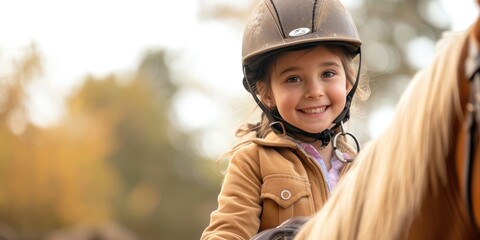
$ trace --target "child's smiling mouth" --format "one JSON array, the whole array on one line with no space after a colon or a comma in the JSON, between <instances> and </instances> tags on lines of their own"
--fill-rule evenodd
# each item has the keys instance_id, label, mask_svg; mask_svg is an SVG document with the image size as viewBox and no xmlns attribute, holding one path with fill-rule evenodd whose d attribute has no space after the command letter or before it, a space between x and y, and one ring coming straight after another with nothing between
<instances>
[{"instance_id":1,"label":"child's smiling mouth","mask_svg":"<svg viewBox=\"0 0 480 240\"><path fill-rule=\"evenodd\" d=\"M323 106L319 107L311 108L301 109L297 110L299 111L306 114L317 114L325 112L329 107L330 106Z\"/></svg>"}]
</instances>

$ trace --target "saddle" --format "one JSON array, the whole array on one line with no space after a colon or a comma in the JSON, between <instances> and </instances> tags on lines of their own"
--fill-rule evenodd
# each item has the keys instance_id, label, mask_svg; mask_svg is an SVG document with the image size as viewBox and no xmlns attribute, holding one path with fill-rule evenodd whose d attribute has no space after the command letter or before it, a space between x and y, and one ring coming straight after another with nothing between
<instances>
[{"instance_id":1,"label":"saddle","mask_svg":"<svg viewBox=\"0 0 480 240\"><path fill-rule=\"evenodd\" d=\"M280 225L275 228L267 229L258 233L249 240L293 240L295 236L299 230L310 218L306 217L296 217L287 220Z\"/></svg>"}]
</instances>

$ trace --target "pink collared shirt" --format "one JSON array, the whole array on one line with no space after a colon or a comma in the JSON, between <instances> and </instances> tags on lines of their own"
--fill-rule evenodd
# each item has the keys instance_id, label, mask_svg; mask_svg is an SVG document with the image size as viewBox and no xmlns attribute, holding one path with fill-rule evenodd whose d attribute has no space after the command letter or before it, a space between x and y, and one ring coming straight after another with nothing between
<instances>
[{"instance_id":1,"label":"pink collared shirt","mask_svg":"<svg viewBox=\"0 0 480 240\"><path fill-rule=\"evenodd\" d=\"M328 170L322 157L315 148L310 144L302 142L297 141L297 144L319 164L328 184L329 188L331 192L336 185L338 181L340 173L340 171L344 165L345 164L338 160L334 154L331 155L333 155L331 159L331 168ZM347 153L343 153L345 159L351 158L350 157Z\"/></svg>"}]
</instances>

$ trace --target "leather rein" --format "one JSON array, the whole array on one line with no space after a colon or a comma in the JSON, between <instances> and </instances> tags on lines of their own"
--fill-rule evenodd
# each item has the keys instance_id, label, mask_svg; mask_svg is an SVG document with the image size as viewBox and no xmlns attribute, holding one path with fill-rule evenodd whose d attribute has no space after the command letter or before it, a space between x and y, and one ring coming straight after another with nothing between
<instances>
[{"instance_id":1,"label":"leather rein","mask_svg":"<svg viewBox=\"0 0 480 240\"><path fill-rule=\"evenodd\" d=\"M466 73L469 77L470 89L470 93L469 100L466 107L466 119L467 123L466 144L467 144L466 148L464 166L465 174L464 178L465 196L467 210L474 227L475 226L479 232L480 230L480 220L475 217L473 195L473 184L474 164L480 164L479 162L475 163L475 151L478 144L480 131L480 53L477 44L471 39L469 39L469 53L466 62Z\"/></svg>"}]
</instances>

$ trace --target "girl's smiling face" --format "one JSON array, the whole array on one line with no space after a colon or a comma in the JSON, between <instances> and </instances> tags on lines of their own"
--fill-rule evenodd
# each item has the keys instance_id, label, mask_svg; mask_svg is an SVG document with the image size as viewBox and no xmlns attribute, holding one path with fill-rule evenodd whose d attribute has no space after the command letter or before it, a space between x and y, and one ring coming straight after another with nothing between
<instances>
[{"instance_id":1,"label":"girl's smiling face","mask_svg":"<svg viewBox=\"0 0 480 240\"><path fill-rule=\"evenodd\" d=\"M272 71L270 75L270 83L271 91L266 101L270 107L276 107L278 111L284 120L298 128L310 133L319 133L332 126L332 122L337 118L344 108L346 103L346 96L351 88L351 85L347 83L346 75L341 58L333 53L326 46L320 45L313 48L303 50L289 51L280 54L272 67Z\"/></svg>"}]
</instances>

